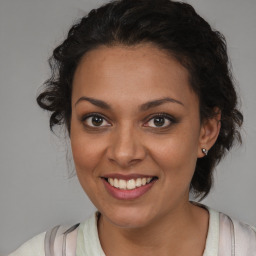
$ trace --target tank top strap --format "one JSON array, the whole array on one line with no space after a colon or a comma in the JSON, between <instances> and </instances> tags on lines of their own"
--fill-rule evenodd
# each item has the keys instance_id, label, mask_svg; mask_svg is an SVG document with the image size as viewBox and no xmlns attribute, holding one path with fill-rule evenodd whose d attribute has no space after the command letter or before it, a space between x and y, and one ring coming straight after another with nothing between
<instances>
[{"instance_id":1,"label":"tank top strap","mask_svg":"<svg viewBox=\"0 0 256 256\"><path fill-rule=\"evenodd\" d=\"M229 255L234 256L241 256L239 255L248 256L256 256L256 234L253 228L248 225L235 220L224 214L220 212L220 233L219 248L219 252L218 256L225 256Z\"/></svg>"},{"instance_id":2,"label":"tank top strap","mask_svg":"<svg viewBox=\"0 0 256 256\"><path fill-rule=\"evenodd\" d=\"M66 227L61 226L57 226L47 231L46 233L44 242L45 256L75 256L76 247L77 229L77 227L81 224L77 224L68 228Z\"/></svg>"},{"instance_id":3,"label":"tank top strap","mask_svg":"<svg viewBox=\"0 0 256 256\"><path fill-rule=\"evenodd\" d=\"M50 230L47 231L45 237L44 243L45 253L46 256L53 256L54 254L54 243L57 232L60 226L56 226Z\"/></svg>"}]
</instances>

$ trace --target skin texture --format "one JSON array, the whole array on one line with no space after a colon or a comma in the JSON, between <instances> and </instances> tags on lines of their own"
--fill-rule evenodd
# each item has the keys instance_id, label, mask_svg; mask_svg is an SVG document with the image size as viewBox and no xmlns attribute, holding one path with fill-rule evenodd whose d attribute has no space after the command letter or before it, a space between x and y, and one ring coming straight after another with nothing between
<instances>
[{"instance_id":1,"label":"skin texture","mask_svg":"<svg viewBox=\"0 0 256 256\"><path fill-rule=\"evenodd\" d=\"M200 148L210 149L216 140L219 132L220 125L218 120L221 116L200 122L198 97L192 90L188 81L188 71L173 58L149 43L132 47L119 46L107 47L103 46L91 51L84 56L76 70L73 82L71 127L70 136L73 155L78 177L83 189L97 208L102 214L98 224L100 241L107 256L114 255L171 255L202 255L204 249L208 226L208 211L189 203L189 187L198 157L205 157ZM102 177L118 174L125 175L135 174L153 176L158 178L151 188L144 195L132 200L123 200L117 199L110 195L106 189ZM84 117L91 113L97 113L105 117L99 127L93 125L91 117ZM174 99L174 102L166 101L161 104L145 109L145 103L166 98ZM156 114L163 113L171 117L171 121L162 116L162 127L155 126ZM96 106L94 102L86 100L82 97L103 101L109 106Z\"/></svg>"}]
</instances>

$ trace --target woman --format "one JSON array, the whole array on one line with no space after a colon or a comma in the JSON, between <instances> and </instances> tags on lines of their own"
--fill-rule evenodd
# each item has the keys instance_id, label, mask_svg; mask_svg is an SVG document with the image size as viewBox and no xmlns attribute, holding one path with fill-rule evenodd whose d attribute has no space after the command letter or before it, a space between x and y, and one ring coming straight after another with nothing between
<instances>
[{"instance_id":1,"label":"woman","mask_svg":"<svg viewBox=\"0 0 256 256\"><path fill-rule=\"evenodd\" d=\"M50 128L64 123L69 133L77 175L82 187L98 210L96 214L83 223L69 228L57 227L32 239L11 255L149 255L256 255L256 234L252 228L204 206L189 201L189 192L202 199L209 193L212 185L212 173L215 166L232 146L236 140L240 141L239 128L242 124L243 116L237 108L237 97L228 66L225 40L220 33L212 30L208 23L199 16L190 5L166 0L123 0L112 2L92 11L70 30L66 40L55 49L51 60L52 76L45 84L45 89L38 97L38 104L44 109L51 111Z\"/></svg>"}]
</instances>

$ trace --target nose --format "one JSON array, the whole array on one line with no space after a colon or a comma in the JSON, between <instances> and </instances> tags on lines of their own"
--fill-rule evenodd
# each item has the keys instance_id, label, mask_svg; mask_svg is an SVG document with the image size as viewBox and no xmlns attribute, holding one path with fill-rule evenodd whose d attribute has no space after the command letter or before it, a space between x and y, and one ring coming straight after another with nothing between
<instances>
[{"instance_id":1,"label":"nose","mask_svg":"<svg viewBox=\"0 0 256 256\"><path fill-rule=\"evenodd\" d=\"M111 137L111 141L107 151L107 156L109 160L110 161L118 165L121 169L127 168L135 164L140 162L145 158L146 154L146 150L141 141L141 139L138 133L131 128L125 127L127 128L122 128L118 129L115 131L113 131L113 135Z\"/></svg>"}]
</instances>

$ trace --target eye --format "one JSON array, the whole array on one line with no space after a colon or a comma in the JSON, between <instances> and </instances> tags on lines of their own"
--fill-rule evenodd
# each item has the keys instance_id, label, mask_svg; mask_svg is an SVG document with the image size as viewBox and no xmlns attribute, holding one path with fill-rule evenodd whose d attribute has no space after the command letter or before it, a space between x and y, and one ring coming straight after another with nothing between
<instances>
[{"instance_id":1,"label":"eye","mask_svg":"<svg viewBox=\"0 0 256 256\"><path fill-rule=\"evenodd\" d=\"M86 115L86 116L82 118L82 122L87 126L92 127L106 127L111 125L104 117L98 114L89 114L91 115Z\"/></svg>"},{"instance_id":2,"label":"eye","mask_svg":"<svg viewBox=\"0 0 256 256\"><path fill-rule=\"evenodd\" d=\"M173 122L174 124L174 121L172 117L168 115L164 114L159 114L154 116L151 119L145 123L144 126L149 127L158 128L162 128L169 127Z\"/></svg>"}]
</instances>

